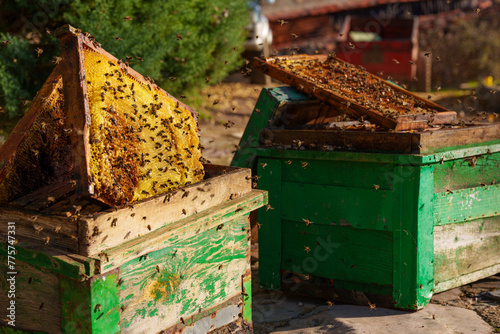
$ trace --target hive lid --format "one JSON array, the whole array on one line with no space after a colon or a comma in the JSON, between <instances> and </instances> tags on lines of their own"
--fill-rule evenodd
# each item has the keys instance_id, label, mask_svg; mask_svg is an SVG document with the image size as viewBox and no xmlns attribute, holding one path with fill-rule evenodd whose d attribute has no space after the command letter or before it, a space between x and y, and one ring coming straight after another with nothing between
<instances>
[{"instance_id":1,"label":"hive lid","mask_svg":"<svg viewBox=\"0 0 500 334\"><path fill-rule=\"evenodd\" d=\"M35 99L26 117L14 129L12 137L0 149L0 165L4 167L0 173L0 189L10 191L15 183L7 177L15 167L19 170L25 169L33 175L42 175L40 182L27 188L14 196L0 197L0 202L12 200L69 174L76 180L78 196L89 197L112 206L120 206L202 180L204 173L199 142L196 112L157 86L152 79L141 75L107 52L88 34L67 25L55 31L61 41L61 61ZM57 134L59 141L66 140L58 147L53 147L54 138L42 138L35 146L23 151L35 150L39 156L46 154L48 144L51 148L50 155L58 152L57 156L64 160L65 169L58 170L53 166L41 166L34 171L26 153L19 149L29 144L25 137L46 137L44 129L58 122L62 123ZM45 110L51 117L44 123L40 116ZM61 112L54 114L54 105L59 106ZM44 157L45 164L52 163L50 157Z\"/></svg>"},{"instance_id":2,"label":"hive lid","mask_svg":"<svg viewBox=\"0 0 500 334\"><path fill-rule=\"evenodd\" d=\"M347 114L357 118L364 117L374 124L386 129L402 130L421 129L437 124L450 123L456 119L456 112L450 111L428 100L422 98L400 87L369 73L364 69L357 67L331 55L298 55L296 56L286 56L263 59L255 58L252 64L254 68L305 93L315 96L318 100L329 103Z\"/></svg>"}]
</instances>

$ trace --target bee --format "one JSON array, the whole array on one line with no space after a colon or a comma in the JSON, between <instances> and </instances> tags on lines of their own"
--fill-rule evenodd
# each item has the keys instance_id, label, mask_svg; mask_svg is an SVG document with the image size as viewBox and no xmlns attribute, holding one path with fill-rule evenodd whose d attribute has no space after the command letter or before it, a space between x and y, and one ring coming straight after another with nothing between
<instances>
[{"instance_id":1,"label":"bee","mask_svg":"<svg viewBox=\"0 0 500 334\"><path fill-rule=\"evenodd\" d=\"M121 40L123 39L117 36L112 36L116 39L115 40L119 41L117 40Z\"/></svg>"},{"instance_id":2,"label":"bee","mask_svg":"<svg viewBox=\"0 0 500 334\"><path fill-rule=\"evenodd\" d=\"M274 208L272 208L270 204L267 204L266 207L266 211L270 210L274 210Z\"/></svg>"},{"instance_id":3,"label":"bee","mask_svg":"<svg viewBox=\"0 0 500 334\"><path fill-rule=\"evenodd\" d=\"M206 83L209 83L210 79L211 78L207 77L205 79Z\"/></svg>"},{"instance_id":4,"label":"bee","mask_svg":"<svg viewBox=\"0 0 500 334\"><path fill-rule=\"evenodd\" d=\"M136 59L137 59L142 62L143 60L141 57L137 56L136 55Z\"/></svg>"},{"instance_id":5,"label":"bee","mask_svg":"<svg viewBox=\"0 0 500 334\"><path fill-rule=\"evenodd\" d=\"M184 95L180 95L180 98L185 99L187 97Z\"/></svg>"},{"instance_id":6,"label":"bee","mask_svg":"<svg viewBox=\"0 0 500 334\"><path fill-rule=\"evenodd\" d=\"M305 225L308 226L313 223L314 222L312 222L308 219L304 219L303 217L303 221L307 224Z\"/></svg>"},{"instance_id":7,"label":"bee","mask_svg":"<svg viewBox=\"0 0 500 334\"><path fill-rule=\"evenodd\" d=\"M305 246L304 249L308 254L311 250L308 246Z\"/></svg>"},{"instance_id":8,"label":"bee","mask_svg":"<svg viewBox=\"0 0 500 334\"><path fill-rule=\"evenodd\" d=\"M279 25L283 25L288 23L289 22L281 19L278 19L277 22L281 24Z\"/></svg>"},{"instance_id":9,"label":"bee","mask_svg":"<svg viewBox=\"0 0 500 334\"><path fill-rule=\"evenodd\" d=\"M223 123L224 127L227 129L233 126L234 124L235 123L229 120L227 122Z\"/></svg>"},{"instance_id":10,"label":"bee","mask_svg":"<svg viewBox=\"0 0 500 334\"><path fill-rule=\"evenodd\" d=\"M187 215L187 213L185 209L182 209L182 214Z\"/></svg>"},{"instance_id":11,"label":"bee","mask_svg":"<svg viewBox=\"0 0 500 334\"><path fill-rule=\"evenodd\" d=\"M399 61L396 59L392 59L392 60L395 64L399 64Z\"/></svg>"},{"instance_id":12,"label":"bee","mask_svg":"<svg viewBox=\"0 0 500 334\"><path fill-rule=\"evenodd\" d=\"M372 310L376 310L376 305L374 302L373 304L368 302L369 307L370 311Z\"/></svg>"},{"instance_id":13,"label":"bee","mask_svg":"<svg viewBox=\"0 0 500 334\"><path fill-rule=\"evenodd\" d=\"M373 188L376 192L380 187L379 185L375 184L374 183Z\"/></svg>"},{"instance_id":14,"label":"bee","mask_svg":"<svg viewBox=\"0 0 500 334\"><path fill-rule=\"evenodd\" d=\"M126 16L122 19L124 19L124 21L131 21L133 18L130 16Z\"/></svg>"},{"instance_id":15,"label":"bee","mask_svg":"<svg viewBox=\"0 0 500 334\"><path fill-rule=\"evenodd\" d=\"M12 42L9 40L4 40L6 41L2 41L3 46L4 45L6 45Z\"/></svg>"},{"instance_id":16,"label":"bee","mask_svg":"<svg viewBox=\"0 0 500 334\"><path fill-rule=\"evenodd\" d=\"M328 308L329 308L334 305L334 302L330 301L326 301L326 302L328 306Z\"/></svg>"},{"instance_id":17,"label":"bee","mask_svg":"<svg viewBox=\"0 0 500 334\"><path fill-rule=\"evenodd\" d=\"M294 38L298 38L299 36L294 33L291 33L291 36ZM256 37L258 37L257 35Z\"/></svg>"},{"instance_id":18,"label":"bee","mask_svg":"<svg viewBox=\"0 0 500 334\"><path fill-rule=\"evenodd\" d=\"M172 81L176 80L176 77L175 76L171 76L168 78Z\"/></svg>"},{"instance_id":19,"label":"bee","mask_svg":"<svg viewBox=\"0 0 500 334\"><path fill-rule=\"evenodd\" d=\"M182 40L183 39L182 35L178 34L176 34L176 39L178 40Z\"/></svg>"},{"instance_id":20,"label":"bee","mask_svg":"<svg viewBox=\"0 0 500 334\"><path fill-rule=\"evenodd\" d=\"M307 162L301 162L302 169L303 167L305 169L308 164Z\"/></svg>"}]
</instances>

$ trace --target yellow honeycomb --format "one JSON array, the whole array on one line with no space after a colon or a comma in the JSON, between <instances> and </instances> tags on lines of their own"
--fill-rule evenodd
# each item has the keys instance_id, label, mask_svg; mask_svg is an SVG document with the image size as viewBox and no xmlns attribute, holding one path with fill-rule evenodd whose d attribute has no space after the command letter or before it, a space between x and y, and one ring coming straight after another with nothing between
<instances>
[{"instance_id":1,"label":"yellow honeycomb","mask_svg":"<svg viewBox=\"0 0 500 334\"><path fill-rule=\"evenodd\" d=\"M27 114L37 113L32 124L26 132L15 153L15 157L3 167L0 175L5 175L4 179L0 178L0 202L8 202L28 194L41 187L52 183L57 180L65 177L69 178L72 167L71 151L69 133L65 126L64 100L62 90L63 81L60 75L53 81L47 81L36 97ZM22 135L14 130L15 135ZM39 107L38 111L32 110Z\"/></svg>"},{"instance_id":2,"label":"yellow honeycomb","mask_svg":"<svg viewBox=\"0 0 500 334\"><path fill-rule=\"evenodd\" d=\"M204 176L197 126L192 113L162 91L142 82L136 80L119 67L117 62L95 51L84 48L84 63L91 120L90 131L90 144L91 152L90 167L91 181L94 185L95 196L110 204L120 206L202 180Z\"/></svg>"}]
</instances>

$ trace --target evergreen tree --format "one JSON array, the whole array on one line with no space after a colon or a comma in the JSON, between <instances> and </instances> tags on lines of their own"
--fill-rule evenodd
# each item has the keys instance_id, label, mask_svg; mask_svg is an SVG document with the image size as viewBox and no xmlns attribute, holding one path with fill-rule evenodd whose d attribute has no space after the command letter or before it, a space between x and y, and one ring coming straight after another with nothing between
<instances>
[{"instance_id":1,"label":"evergreen tree","mask_svg":"<svg viewBox=\"0 0 500 334\"><path fill-rule=\"evenodd\" d=\"M238 0L91 0L0 0L0 78L0 104L11 117L22 114L25 108L22 99L32 99L54 67L59 53L59 42L52 32L57 28L68 23L95 36L96 40L107 50L118 58L130 62L130 66L142 74L150 76L163 88L175 96L189 92L205 84L208 77L211 83L216 83L241 64L241 52L246 33L244 28L248 21L248 11L244 1Z\"/></svg>"}]
</instances>

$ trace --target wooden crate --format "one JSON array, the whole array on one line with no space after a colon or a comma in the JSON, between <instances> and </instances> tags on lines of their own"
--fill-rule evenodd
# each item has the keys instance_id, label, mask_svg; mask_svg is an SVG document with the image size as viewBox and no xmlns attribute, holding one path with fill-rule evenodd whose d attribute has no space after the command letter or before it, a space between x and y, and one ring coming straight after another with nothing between
<instances>
[{"instance_id":1,"label":"wooden crate","mask_svg":"<svg viewBox=\"0 0 500 334\"><path fill-rule=\"evenodd\" d=\"M206 165L206 179L202 182L137 203L128 208L104 210L92 203L65 197L59 198L55 189L0 209L2 234L7 236L8 222L15 222L17 239L15 260L16 282L16 329L8 326L4 316L0 323L3 332L70 333L178 333L221 332L238 329L241 333L251 331L251 294L249 238L249 215L251 211L267 203L267 192L250 189L250 170L236 168ZM10 301L7 296L8 286L7 275L0 277L0 306L5 309ZM1 270L6 274L9 248L5 245L0 252Z\"/></svg>"},{"instance_id":2,"label":"wooden crate","mask_svg":"<svg viewBox=\"0 0 500 334\"><path fill-rule=\"evenodd\" d=\"M319 296L328 299L414 310L424 307L434 293L462 285L500 272L500 171L500 123L421 132L379 132L348 130L308 130L275 126L277 119L283 118L286 108L302 108L301 118L316 103L293 88L263 89L232 164L236 166L253 167L258 177L258 187L269 191L269 207L259 210L259 281L264 288L289 290L299 293Z\"/></svg>"}]
</instances>

